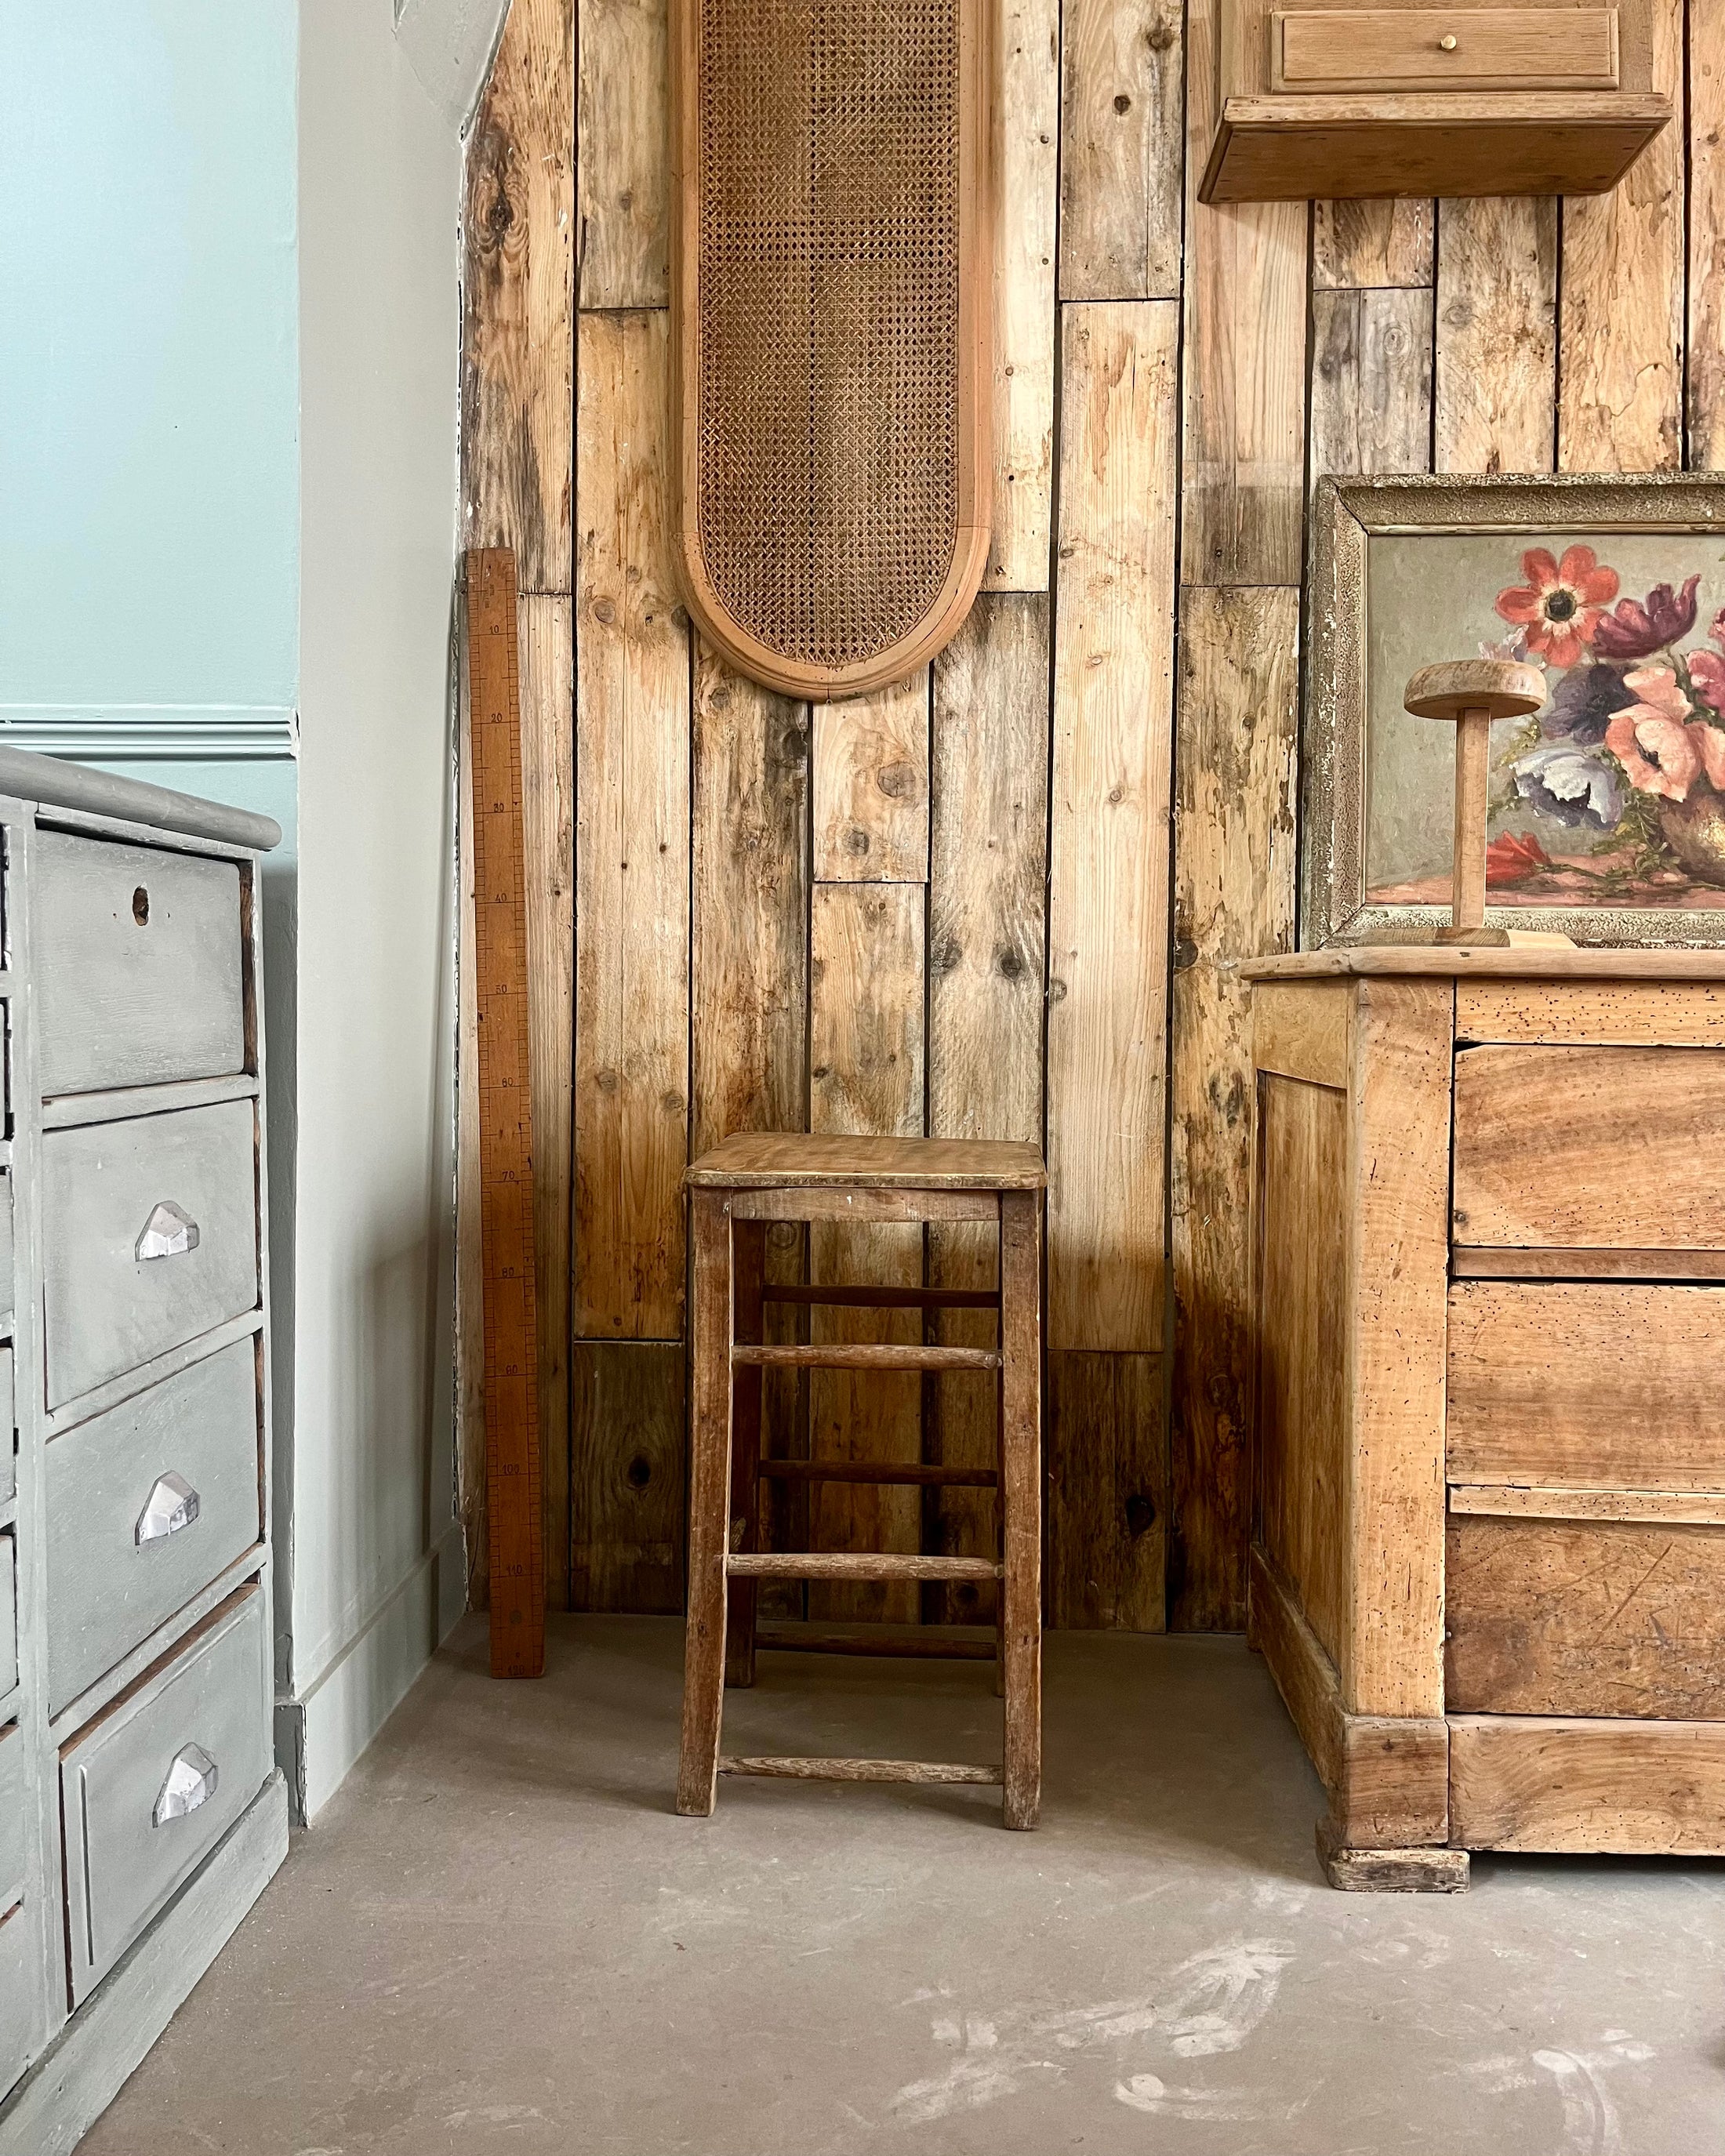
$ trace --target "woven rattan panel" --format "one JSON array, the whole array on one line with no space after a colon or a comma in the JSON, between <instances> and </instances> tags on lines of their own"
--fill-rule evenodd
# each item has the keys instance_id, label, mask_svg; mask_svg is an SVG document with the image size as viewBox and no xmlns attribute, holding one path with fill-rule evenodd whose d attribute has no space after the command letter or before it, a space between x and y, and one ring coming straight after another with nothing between
<instances>
[{"instance_id":1,"label":"woven rattan panel","mask_svg":"<svg viewBox=\"0 0 1725 2156\"><path fill-rule=\"evenodd\" d=\"M978 50L966 0L683 0L678 111L684 186L677 280L682 563L691 610L736 663L773 685L814 695L875 684L918 664L957 627L981 574L978 403L986 387L973 264L979 250Z\"/></svg>"}]
</instances>

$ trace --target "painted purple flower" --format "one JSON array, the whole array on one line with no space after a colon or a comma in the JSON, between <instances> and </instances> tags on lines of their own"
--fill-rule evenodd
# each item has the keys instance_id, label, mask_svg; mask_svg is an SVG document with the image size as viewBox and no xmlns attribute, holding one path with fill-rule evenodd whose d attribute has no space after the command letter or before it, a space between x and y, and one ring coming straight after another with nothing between
<instances>
[{"instance_id":1,"label":"painted purple flower","mask_svg":"<svg viewBox=\"0 0 1725 2156\"><path fill-rule=\"evenodd\" d=\"M1542 731L1549 737L1567 739L1579 745L1594 745L1603 742L1611 716L1637 701L1634 691L1625 687L1622 675L1615 667L1589 664L1571 669L1558 680L1551 707L1541 718Z\"/></svg>"},{"instance_id":2,"label":"painted purple flower","mask_svg":"<svg viewBox=\"0 0 1725 2156\"><path fill-rule=\"evenodd\" d=\"M1571 743L1556 742L1541 746L1516 761L1512 768L1518 793L1541 814L1571 828L1589 825L1606 832L1615 828L1621 814L1622 793L1616 773L1601 757Z\"/></svg>"},{"instance_id":3,"label":"painted purple flower","mask_svg":"<svg viewBox=\"0 0 1725 2156\"><path fill-rule=\"evenodd\" d=\"M1699 573L1688 578L1678 594L1669 583L1655 586L1643 603L1625 597L1619 600L1615 609L1599 619L1592 642L1599 656L1615 660L1636 660L1671 646L1695 626Z\"/></svg>"}]
</instances>

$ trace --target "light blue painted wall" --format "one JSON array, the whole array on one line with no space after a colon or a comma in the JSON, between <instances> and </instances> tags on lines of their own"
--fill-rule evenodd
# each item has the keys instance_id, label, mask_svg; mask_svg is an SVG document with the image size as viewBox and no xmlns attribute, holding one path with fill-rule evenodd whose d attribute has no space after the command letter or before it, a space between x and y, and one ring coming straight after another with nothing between
<instances>
[{"instance_id":1,"label":"light blue painted wall","mask_svg":"<svg viewBox=\"0 0 1725 2156\"><path fill-rule=\"evenodd\" d=\"M6 85L0 144L0 283L6 316L0 371L0 721L49 708L80 714L145 706L291 709L297 698L299 500L296 213L296 0L17 0L0 9L0 79Z\"/></svg>"}]
</instances>

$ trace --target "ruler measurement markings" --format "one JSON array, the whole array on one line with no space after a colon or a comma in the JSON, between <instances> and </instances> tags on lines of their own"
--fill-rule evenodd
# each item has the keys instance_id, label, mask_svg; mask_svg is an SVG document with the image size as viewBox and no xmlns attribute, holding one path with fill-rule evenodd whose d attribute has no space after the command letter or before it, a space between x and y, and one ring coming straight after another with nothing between
<instances>
[{"instance_id":1,"label":"ruler measurement markings","mask_svg":"<svg viewBox=\"0 0 1725 2156\"><path fill-rule=\"evenodd\" d=\"M475 818L475 960L478 1040L485 1437L490 1536L491 1671L494 1676L538 1676L544 1661L544 1575L537 1389L537 1322L533 1225L524 850L515 562L508 550L471 550L467 556L470 731Z\"/></svg>"}]
</instances>

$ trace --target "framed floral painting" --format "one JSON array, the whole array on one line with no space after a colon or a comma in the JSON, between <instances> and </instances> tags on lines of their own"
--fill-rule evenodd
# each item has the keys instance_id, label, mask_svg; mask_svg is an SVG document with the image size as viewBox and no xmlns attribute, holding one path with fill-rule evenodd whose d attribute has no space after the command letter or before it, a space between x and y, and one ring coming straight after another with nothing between
<instances>
[{"instance_id":1,"label":"framed floral painting","mask_svg":"<svg viewBox=\"0 0 1725 2156\"><path fill-rule=\"evenodd\" d=\"M1424 665L1484 655L1522 660L1543 671L1548 699L1536 716L1493 726L1487 858L1487 919L1497 925L1562 930L1580 944L1725 943L1725 479L1713 475L1664 475L1623 480L1582 476L1324 480L1316 501L1305 738L1302 943L1394 940L1448 919L1453 806L1453 731L1404 711L1404 684Z\"/></svg>"}]
</instances>

